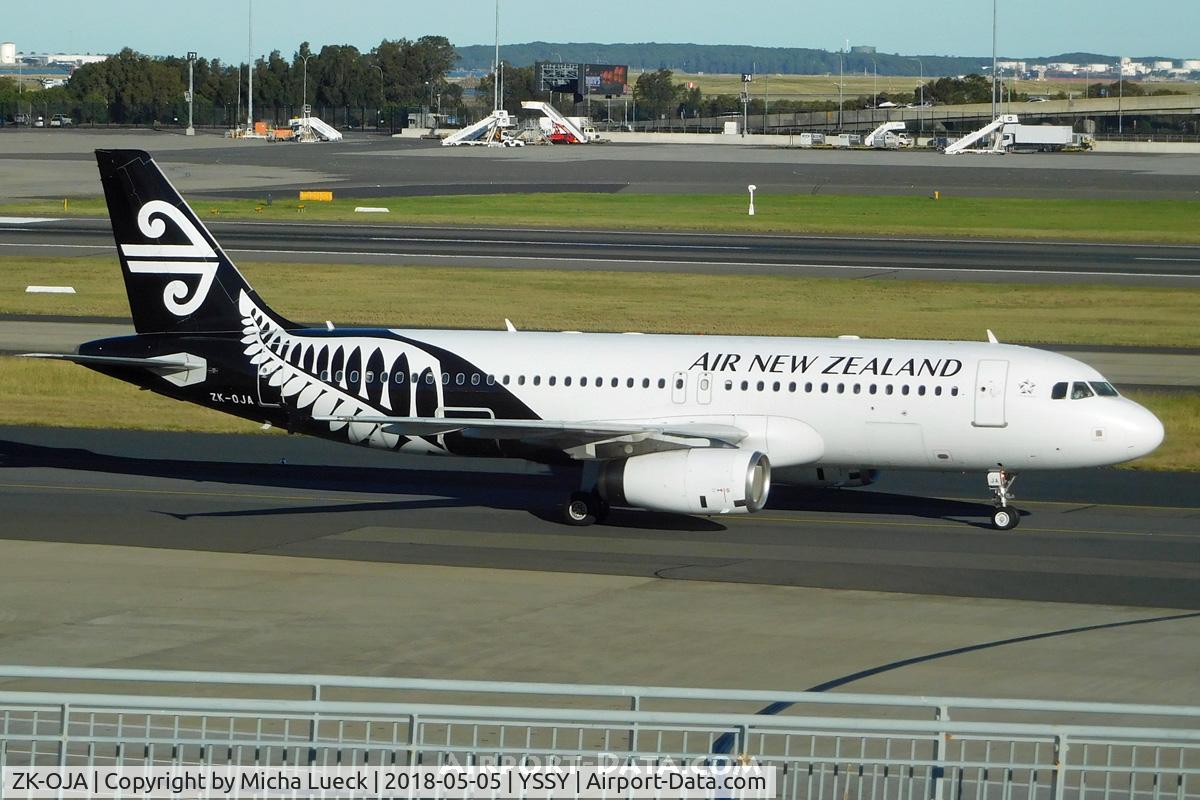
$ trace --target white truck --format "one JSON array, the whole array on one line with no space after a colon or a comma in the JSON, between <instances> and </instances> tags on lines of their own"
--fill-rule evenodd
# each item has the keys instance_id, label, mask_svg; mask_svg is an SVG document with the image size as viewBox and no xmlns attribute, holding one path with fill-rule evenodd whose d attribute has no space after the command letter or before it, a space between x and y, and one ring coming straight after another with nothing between
<instances>
[{"instance_id":1,"label":"white truck","mask_svg":"<svg viewBox=\"0 0 1200 800\"><path fill-rule=\"evenodd\" d=\"M587 142L594 142L599 140L600 136L598 132L593 125L590 119L586 117L566 117L578 128L583 131L587 138Z\"/></svg>"},{"instance_id":2,"label":"white truck","mask_svg":"<svg viewBox=\"0 0 1200 800\"><path fill-rule=\"evenodd\" d=\"M1062 150L1076 145L1075 135L1071 126L1033 125L1012 123L1004 125L1001 133L1003 149L1013 152L1048 152Z\"/></svg>"}]
</instances>

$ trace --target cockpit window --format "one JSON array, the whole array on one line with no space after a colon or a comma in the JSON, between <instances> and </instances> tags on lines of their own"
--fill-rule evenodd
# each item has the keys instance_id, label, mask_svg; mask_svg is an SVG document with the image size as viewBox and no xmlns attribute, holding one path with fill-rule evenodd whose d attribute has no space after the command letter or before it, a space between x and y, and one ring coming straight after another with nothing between
<instances>
[{"instance_id":1,"label":"cockpit window","mask_svg":"<svg viewBox=\"0 0 1200 800\"><path fill-rule=\"evenodd\" d=\"M1051 395L1052 399L1057 400L1063 399L1066 397L1069 384L1066 382L1059 382L1053 386Z\"/></svg>"},{"instance_id":2,"label":"cockpit window","mask_svg":"<svg viewBox=\"0 0 1200 800\"><path fill-rule=\"evenodd\" d=\"M1087 383L1083 382L1074 382L1071 391L1071 400L1088 398L1094 396L1094 393Z\"/></svg>"},{"instance_id":3,"label":"cockpit window","mask_svg":"<svg viewBox=\"0 0 1200 800\"><path fill-rule=\"evenodd\" d=\"M1115 388L1108 382L1088 382L1097 395L1104 397L1112 397L1119 396L1119 394Z\"/></svg>"}]
</instances>

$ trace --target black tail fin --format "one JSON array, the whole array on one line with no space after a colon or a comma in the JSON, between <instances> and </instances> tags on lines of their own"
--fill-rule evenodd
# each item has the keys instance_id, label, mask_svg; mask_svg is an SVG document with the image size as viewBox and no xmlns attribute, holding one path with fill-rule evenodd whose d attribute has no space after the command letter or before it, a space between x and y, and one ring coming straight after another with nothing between
<instances>
[{"instance_id":1,"label":"black tail fin","mask_svg":"<svg viewBox=\"0 0 1200 800\"><path fill-rule=\"evenodd\" d=\"M136 150L96 150L96 155L136 331L142 333L241 332L244 318L238 307L242 293L248 295L261 310L267 308L147 152ZM281 318L277 318L283 327L296 327Z\"/></svg>"}]
</instances>

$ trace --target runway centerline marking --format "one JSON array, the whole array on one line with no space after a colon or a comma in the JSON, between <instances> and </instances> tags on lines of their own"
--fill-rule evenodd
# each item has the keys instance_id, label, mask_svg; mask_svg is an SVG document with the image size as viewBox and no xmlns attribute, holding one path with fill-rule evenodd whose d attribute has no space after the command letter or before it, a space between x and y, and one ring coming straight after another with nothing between
<instances>
[{"instance_id":1,"label":"runway centerline marking","mask_svg":"<svg viewBox=\"0 0 1200 800\"><path fill-rule=\"evenodd\" d=\"M1148 278L1200 280L1200 274L1170 273L1032 269L977 267L899 266L800 263L784 261L775 262L641 259L585 258L570 256L517 256L351 251L265 249L226 249L227 253L254 254L284 256L289 255L429 259L487 259L495 261L544 261L565 263L682 266L698 266L811 269L835 271L876 272L882 269L893 272L964 274L1027 275L1104 278ZM107 250L115 250L115 245L83 245L40 243L16 243L0 242L0 247L26 247Z\"/></svg>"},{"instance_id":2,"label":"runway centerline marking","mask_svg":"<svg viewBox=\"0 0 1200 800\"><path fill-rule=\"evenodd\" d=\"M535 241L531 240L481 239L415 237L377 237L368 237L367 241L394 242L415 242L465 244L512 245L568 247L592 247L638 249L646 248L700 250L725 250L746 251L753 250L751 246L670 244L653 244L610 242Z\"/></svg>"},{"instance_id":3,"label":"runway centerline marking","mask_svg":"<svg viewBox=\"0 0 1200 800\"><path fill-rule=\"evenodd\" d=\"M825 234L794 234L775 232L676 230L604 229L535 227L464 226L460 228L452 221L422 225L407 223L369 225L352 221L304 222L305 228L330 228L356 230L436 230L459 229L469 232L572 234L619 234L623 236L667 236L712 238L745 236L752 233L756 238L789 241L813 241L892 242L975 245L1011 245L1072 248L1087 247L1119 247L1141 249L1176 250L1196 250L1200 244L1171 244L1147 242L1068 241L1051 239L1021 239L929 237L909 236L864 236ZM250 227L295 226L299 222L222 219L210 219L208 223L215 227L246 226ZM55 222L80 221L110 223L109 217L81 217L48 217Z\"/></svg>"},{"instance_id":4,"label":"runway centerline marking","mask_svg":"<svg viewBox=\"0 0 1200 800\"><path fill-rule=\"evenodd\" d=\"M1135 257L1135 260L1140 261L1171 262L1200 262L1200 258L1163 257Z\"/></svg>"}]
</instances>

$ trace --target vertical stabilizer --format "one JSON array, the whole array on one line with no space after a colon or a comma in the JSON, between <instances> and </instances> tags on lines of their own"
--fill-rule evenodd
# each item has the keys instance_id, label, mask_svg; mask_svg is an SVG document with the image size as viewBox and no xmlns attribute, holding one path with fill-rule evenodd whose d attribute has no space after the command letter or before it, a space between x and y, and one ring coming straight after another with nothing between
<instances>
[{"instance_id":1,"label":"vertical stabilizer","mask_svg":"<svg viewBox=\"0 0 1200 800\"><path fill-rule=\"evenodd\" d=\"M267 308L147 152L136 150L96 150L96 155L135 328L138 333L165 333L239 332L243 325L238 306L241 293L256 299L259 308ZM296 327L279 318L283 327Z\"/></svg>"}]
</instances>

